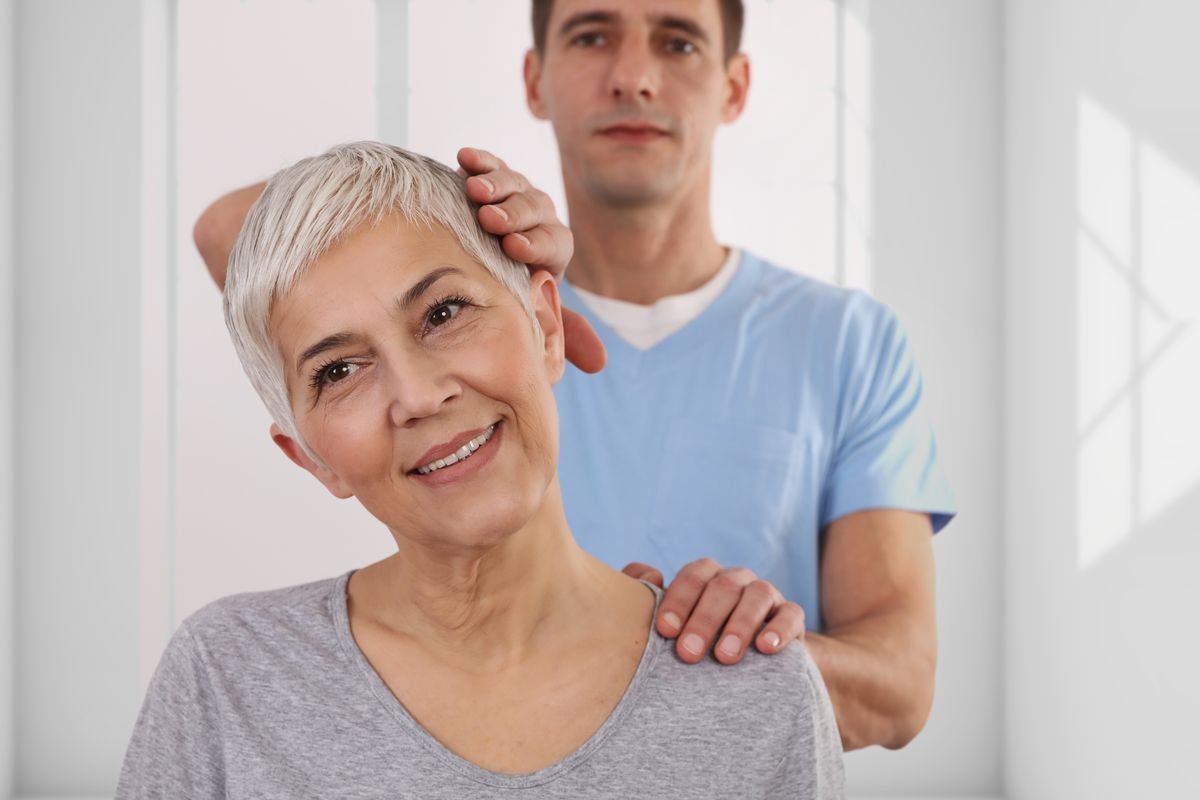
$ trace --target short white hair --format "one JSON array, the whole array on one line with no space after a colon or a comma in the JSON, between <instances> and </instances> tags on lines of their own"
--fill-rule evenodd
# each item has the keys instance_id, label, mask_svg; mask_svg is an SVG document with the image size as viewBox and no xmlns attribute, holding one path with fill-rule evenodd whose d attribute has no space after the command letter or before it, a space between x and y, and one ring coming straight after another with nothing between
<instances>
[{"instance_id":1,"label":"short white hair","mask_svg":"<svg viewBox=\"0 0 1200 800\"><path fill-rule=\"evenodd\" d=\"M299 434L288 395L283 354L270 332L273 306L291 291L308 267L344 237L364 224L376 225L387 215L398 211L410 224L432 230L435 224L449 231L461 247L517 298L533 320L528 268L505 255L497 238L483 230L477 219L478 207L465 196L464 177L433 159L379 142L365 141L337 145L320 155L302 160L274 174L249 212L230 257L224 292L225 321L242 366L276 424L317 463L323 463Z\"/></svg>"}]
</instances>

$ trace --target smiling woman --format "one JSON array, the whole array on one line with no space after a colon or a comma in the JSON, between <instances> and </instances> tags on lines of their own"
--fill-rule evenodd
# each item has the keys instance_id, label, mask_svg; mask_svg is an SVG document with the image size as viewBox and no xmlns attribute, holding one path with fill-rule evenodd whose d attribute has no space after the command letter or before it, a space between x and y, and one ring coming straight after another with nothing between
<instances>
[{"instance_id":1,"label":"smiling woman","mask_svg":"<svg viewBox=\"0 0 1200 800\"><path fill-rule=\"evenodd\" d=\"M185 619L170 642L147 692L123 766L117 797L482 797L715 796L823 798L844 796L840 740L822 677L799 642L772 658L751 651L736 668L684 664L651 624L661 591L605 566L576 546L566 522L556 472L559 433L552 387L564 371L561 310L554 279L509 260L479 227L460 178L443 165L384 144L358 143L338 147L279 172L252 209L230 262L225 313L239 358L274 419L273 438L284 453L340 498L354 497L391 532L396 554L336 577L286 589L225 597Z\"/></svg>"}]
</instances>

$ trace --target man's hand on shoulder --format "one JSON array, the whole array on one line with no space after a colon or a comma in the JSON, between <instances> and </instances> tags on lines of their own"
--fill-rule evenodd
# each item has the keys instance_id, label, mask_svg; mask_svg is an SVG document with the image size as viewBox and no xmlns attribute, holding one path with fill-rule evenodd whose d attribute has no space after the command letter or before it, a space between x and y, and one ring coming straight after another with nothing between
<instances>
[{"instance_id":1,"label":"man's hand on shoulder","mask_svg":"<svg viewBox=\"0 0 1200 800\"><path fill-rule=\"evenodd\" d=\"M657 631L666 638L677 638L676 649L681 659L689 663L699 663L710 649L719 663L734 664L740 662L752 640L760 653L777 654L793 639L804 639L805 625L804 611L798 604L785 600L773 585L757 578L753 571L745 568L724 568L714 560L705 558L692 562L682 568L666 590L656 618ZM624 568L623 573L663 586L662 572L645 564L634 562Z\"/></svg>"},{"instance_id":2,"label":"man's hand on shoulder","mask_svg":"<svg viewBox=\"0 0 1200 800\"><path fill-rule=\"evenodd\" d=\"M462 173L467 176L466 187L468 198L481 206L477 218L484 229L500 238L505 253L515 260L528 265L531 270L547 270L560 280L573 256L573 237L570 230L559 220L553 202L546 193L532 186L524 176L508 167L504 161L487 151L473 148L462 148L457 155ZM606 358L604 346L586 319L570 309L562 308L566 357L582 371L594 373L603 368Z\"/></svg>"}]
</instances>

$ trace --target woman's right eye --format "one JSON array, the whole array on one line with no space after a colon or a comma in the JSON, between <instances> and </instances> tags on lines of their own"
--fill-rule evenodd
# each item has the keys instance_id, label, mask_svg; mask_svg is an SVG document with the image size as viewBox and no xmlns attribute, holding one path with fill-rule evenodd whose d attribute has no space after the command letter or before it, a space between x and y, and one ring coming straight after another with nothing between
<instances>
[{"instance_id":1,"label":"woman's right eye","mask_svg":"<svg viewBox=\"0 0 1200 800\"><path fill-rule=\"evenodd\" d=\"M325 368L321 374L321 384L333 384L341 381L348 377L360 367L360 365L343 361L339 361Z\"/></svg>"}]
</instances>

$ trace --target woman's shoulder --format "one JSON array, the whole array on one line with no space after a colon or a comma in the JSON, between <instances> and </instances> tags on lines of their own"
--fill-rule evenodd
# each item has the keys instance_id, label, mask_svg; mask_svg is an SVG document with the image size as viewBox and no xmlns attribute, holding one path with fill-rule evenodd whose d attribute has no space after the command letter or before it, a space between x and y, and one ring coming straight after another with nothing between
<instances>
[{"instance_id":1,"label":"woman's shoulder","mask_svg":"<svg viewBox=\"0 0 1200 800\"><path fill-rule=\"evenodd\" d=\"M669 641L656 664L654 685L658 701L679 711L693 710L699 715L710 720L716 715L733 725L748 724L756 731L773 724L789 727L825 718L830 708L830 701L818 668L802 643L794 641L777 654L765 655L751 647L737 665L722 665L710 656L698 664L687 664L676 656L673 641Z\"/></svg>"},{"instance_id":2,"label":"woman's shoulder","mask_svg":"<svg viewBox=\"0 0 1200 800\"><path fill-rule=\"evenodd\" d=\"M270 642L277 645L288 639L328 641L334 622L333 596L344 575L275 589L236 593L211 601L187 616L180 624L178 632L189 637L200 651L218 648L224 651L237 649L243 652L249 647Z\"/></svg>"}]
</instances>

